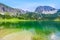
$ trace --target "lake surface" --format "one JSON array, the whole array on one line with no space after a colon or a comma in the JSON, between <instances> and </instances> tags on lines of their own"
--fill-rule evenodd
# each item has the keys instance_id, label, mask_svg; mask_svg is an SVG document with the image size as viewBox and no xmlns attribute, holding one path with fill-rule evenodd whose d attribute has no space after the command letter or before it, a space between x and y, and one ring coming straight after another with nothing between
<instances>
[{"instance_id":1,"label":"lake surface","mask_svg":"<svg viewBox=\"0 0 60 40\"><path fill-rule=\"evenodd\" d=\"M0 28L1 28L5 29L3 28L11 29L16 29L14 28L20 29L24 29L28 30L33 29L30 31L35 30L36 34L38 35L37 39L40 39L40 37L40 36L43 37L41 40L44 40L42 39L45 38L44 39L48 37L49 36L53 33L60 32L60 22L56 21L58 22L52 21L19 21L21 22L13 23L10 22L0 23ZM47 38L47 40L48 40L48 39Z\"/></svg>"},{"instance_id":2,"label":"lake surface","mask_svg":"<svg viewBox=\"0 0 60 40\"><path fill-rule=\"evenodd\" d=\"M23 28L28 29L32 28L44 30L43 29L49 30L47 29L52 29L56 30L54 29L60 30L60 22L58 20L57 22L51 21L21 21L17 23L6 22L0 23L0 27L4 26L2 27L7 28Z\"/></svg>"}]
</instances>

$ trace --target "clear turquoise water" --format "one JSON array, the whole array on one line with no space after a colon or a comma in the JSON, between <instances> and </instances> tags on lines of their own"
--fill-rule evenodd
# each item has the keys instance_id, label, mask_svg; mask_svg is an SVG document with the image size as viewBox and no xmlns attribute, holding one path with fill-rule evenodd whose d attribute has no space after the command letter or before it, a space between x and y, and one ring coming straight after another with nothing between
<instances>
[{"instance_id":1,"label":"clear turquoise water","mask_svg":"<svg viewBox=\"0 0 60 40\"><path fill-rule=\"evenodd\" d=\"M17 23L10 23L12 22L8 23L10 22L0 23L0 27L3 26L5 28L20 28L21 30L21 28L25 29L29 29L34 28L35 30L48 33L53 32L60 31L60 22L58 20L57 22L53 21L21 21Z\"/></svg>"},{"instance_id":2,"label":"clear turquoise water","mask_svg":"<svg viewBox=\"0 0 60 40\"><path fill-rule=\"evenodd\" d=\"M25 30L33 29L31 31L35 30L35 31L37 35L35 37L37 36L37 38L33 38L33 40L36 40L34 39L38 40L37 39L42 40L46 39L46 40L50 39L49 40L51 39L50 34L52 37L52 33L56 34L56 33L60 33L60 22L59 21L55 22L57 21L21 21L16 23L8 22L0 23L0 27L6 28L9 29L9 28L12 29L10 28L16 29L14 28L23 29L27 29ZM41 38L42 39L40 39L40 38ZM59 34L59 35L60 35L60 34Z\"/></svg>"}]
</instances>

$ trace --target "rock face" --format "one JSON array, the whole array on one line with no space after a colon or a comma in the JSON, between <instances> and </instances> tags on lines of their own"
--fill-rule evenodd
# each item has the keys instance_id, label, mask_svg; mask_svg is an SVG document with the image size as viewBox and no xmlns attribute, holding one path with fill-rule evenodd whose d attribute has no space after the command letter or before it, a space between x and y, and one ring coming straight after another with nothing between
<instances>
[{"instance_id":1,"label":"rock face","mask_svg":"<svg viewBox=\"0 0 60 40\"><path fill-rule=\"evenodd\" d=\"M50 14L56 13L58 11L54 8L49 6L40 6L36 8L35 12L39 13Z\"/></svg>"},{"instance_id":2,"label":"rock face","mask_svg":"<svg viewBox=\"0 0 60 40\"><path fill-rule=\"evenodd\" d=\"M0 13L8 12L12 14L10 15L16 15L18 12L18 16L20 13L25 13L25 11L21 9L18 9L10 7L4 4L0 3Z\"/></svg>"}]
</instances>

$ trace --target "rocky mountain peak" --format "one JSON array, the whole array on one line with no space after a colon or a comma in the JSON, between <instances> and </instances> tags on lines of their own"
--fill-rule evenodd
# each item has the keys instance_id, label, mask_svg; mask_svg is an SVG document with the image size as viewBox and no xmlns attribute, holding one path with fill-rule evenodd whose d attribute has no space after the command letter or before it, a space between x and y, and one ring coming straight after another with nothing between
<instances>
[{"instance_id":1,"label":"rocky mountain peak","mask_svg":"<svg viewBox=\"0 0 60 40\"><path fill-rule=\"evenodd\" d=\"M16 15L18 12L18 14L23 13L25 13L25 11L21 9L13 8L4 4L0 3L0 13L8 12L12 14L10 15Z\"/></svg>"},{"instance_id":2,"label":"rocky mountain peak","mask_svg":"<svg viewBox=\"0 0 60 40\"><path fill-rule=\"evenodd\" d=\"M38 6L35 10L35 12L39 13L43 13L47 14L51 13L52 14L58 11L54 8L49 6Z\"/></svg>"}]
</instances>

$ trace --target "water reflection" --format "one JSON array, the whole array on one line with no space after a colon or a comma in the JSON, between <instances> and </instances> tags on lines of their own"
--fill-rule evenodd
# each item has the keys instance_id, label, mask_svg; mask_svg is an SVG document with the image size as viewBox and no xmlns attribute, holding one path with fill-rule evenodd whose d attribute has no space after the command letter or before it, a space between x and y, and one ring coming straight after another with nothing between
<instances>
[{"instance_id":1,"label":"water reflection","mask_svg":"<svg viewBox=\"0 0 60 40\"><path fill-rule=\"evenodd\" d=\"M59 32L60 32L60 22L54 22L54 21L29 21L29 22L18 22L18 23L11 23L11 22L10 23L9 22L5 22L5 23L0 23L0 29L7 28L8 29L8 28L10 29L13 28L14 30L15 28L19 28L20 29L30 30L30 32L32 32L35 31L36 34L38 34L36 35L36 40L38 39L40 40L40 39L43 40L43 39L46 39L46 40L60 40L59 38L60 38L60 33ZM39 35L37 36L37 35ZM33 30L33 31L32 30ZM58 31L59 31L59 32ZM50 36L49 36L50 35ZM41 38L40 37L41 37ZM49 37L49 38L48 37ZM48 39L47 39L48 38Z\"/></svg>"},{"instance_id":2,"label":"water reflection","mask_svg":"<svg viewBox=\"0 0 60 40\"><path fill-rule=\"evenodd\" d=\"M43 31L47 30L51 30L52 32L52 30L57 31L55 30L60 30L60 22L56 22L48 21L40 21L42 22L36 21L30 21L28 22L24 22L12 23L7 22L5 23L0 23L0 27L4 26L2 27L7 28L23 28L27 29L34 28L38 30L43 30Z\"/></svg>"}]
</instances>

